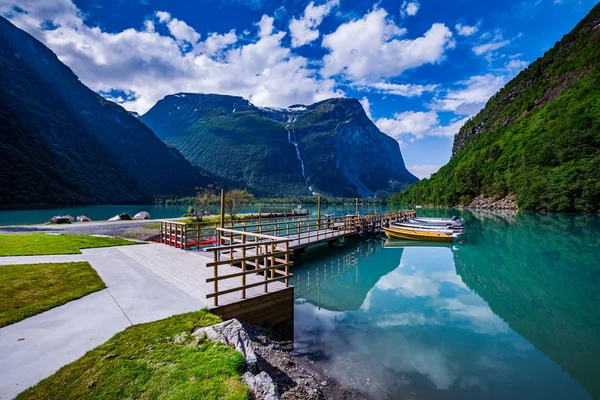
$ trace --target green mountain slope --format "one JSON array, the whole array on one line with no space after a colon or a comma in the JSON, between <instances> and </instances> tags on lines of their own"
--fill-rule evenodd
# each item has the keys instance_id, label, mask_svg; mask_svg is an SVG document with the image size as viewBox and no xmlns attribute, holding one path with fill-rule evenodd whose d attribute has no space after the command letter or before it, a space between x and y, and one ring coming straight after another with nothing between
<instances>
[{"instance_id":1,"label":"green mountain slope","mask_svg":"<svg viewBox=\"0 0 600 400\"><path fill-rule=\"evenodd\" d=\"M354 99L330 99L307 107L298 105L284 109L256 107L243 98L213 94L181 93L165 97L140 118L163 140L178 149L189 161L213 174L260 195L307 195L314 192L334 196L355 197L384 196L418 180L406 170L397 142L377 129L364 112L359 102Z\"/></svg>"},{"instance_id":2,"label":"green mountain slope","mask_svg":"<svg viewBox=\"0 0 600 400\"><path fill-rule=\"evenodd\" d=\"M468 204L474 196L495 197L516 194L516 200L520 208L534 210L593 212L600 210L600 5L596 5L586 18L542 57L529 66L490 99L483 110L464 125L454 139L453 158L429 179L423 180L407 190L390 197L390 202L394 204L408 203L442 205Z\"/></svg>"},{"instance_id":3,"label":"green mountain slope","mask_svg":"<svg viewBox=\"0 0 600 400\"><path fill-rule=\"evenodd\" d=\"M220 177L227 179L235 185L246 188L258 195L308 195L309 191L304 183L293 145L288 142L284 126L263 116L259 109L240 97L205 94L182 93L168 96L161 100L141 118L162 140L178 149L193 164L199 166Z\"/></svg>"},{"instance_id":4,"label":"green mountain slope","mask_svg":"<svg viewBox=\"0 0 600 400\"><path fill-rule=\"evenodd\" d=\"M128 203L152 200L155 195L191 195L196 186L213 182L211 177L190 165L174 148L169 148L156 137L151 130L121 107L102 98L82 84L69 68L60 62L54 53L30 35L14 26L4 18L0 18L0 137L0 205L99 203Z\"/></svg>"}]
</instances>

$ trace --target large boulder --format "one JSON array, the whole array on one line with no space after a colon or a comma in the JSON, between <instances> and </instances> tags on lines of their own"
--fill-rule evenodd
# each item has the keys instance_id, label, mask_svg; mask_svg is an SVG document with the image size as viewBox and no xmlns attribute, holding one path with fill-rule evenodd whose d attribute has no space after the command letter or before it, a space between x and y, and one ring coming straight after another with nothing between
<instances>
[{"instance_id":1,"label":"large boulder","mask_svg":"<svg viewBox=\"0 0 600 400\"><path fill-rule=\"evenodd\" d=\"M142 211L134 215L133 219L136 220L141 220L148 219L150 218L150 214L148 212Z\"/></svg>"},{"instance_id":2,"label":"large boulder","mask_svg":"<svg viewBox=\"0 0 600 400\"><path fill-rule=\"evenodd\" d=\"M126 220L130 220L132 219L130 215L126 213L124 213L115 216L107 220L110 221L117 221Z\"/></svg>"},{"instance_id":3,"label":"large boulder","mask_svg":"<svg viewBox=\"0 0 600 400\"><path fill-rule=\"evenodd\" d=\"M253 350L250 338L240 322L236 319L232 319L212 326L204 327L197 329L192 335L200 339L206 338L210 340L222 342L242 353L245 359L248 370L252 372L257 372L257 357Z\"/></svg>"},{"instance_id":4,"label":"large boulder","mask_svg":"<svg viewBox=\"0 0 600 400\"><path fill-rule=\"evenodd\" d=\"M88 217L84 215L81 215L77 217L77 222L91 222L92 220Z\"/></svg>"},{"instance_id":5,"label":"large boulder","mask_svg":"<svg viewBox=\"0 0 600 400\"><path fill-rule=\"evenodd\" d=\"M70 215L62 216L58 215L60 216L54 216L51 220L51 221L49 222L58 224L65 223L70 223L74 221L74 218L71 216Z\"/></svg>"},{"instance_id":6,"label":"large boulder","mask_svg":"<svg viewBox=\"0 0 600 400\"><path fill-rule=\"evenodd\" d=\"M246 372L242 377L242 379L250 389L254 398L258 400L280 400L280 398L273 381L270 375L263 371L255 376L250 372Z\"/></svg>"}]
</instances>

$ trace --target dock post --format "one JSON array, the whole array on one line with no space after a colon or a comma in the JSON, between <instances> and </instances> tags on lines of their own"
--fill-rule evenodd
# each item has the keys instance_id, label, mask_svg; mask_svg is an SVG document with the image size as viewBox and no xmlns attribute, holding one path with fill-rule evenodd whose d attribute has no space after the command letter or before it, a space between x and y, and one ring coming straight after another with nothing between
<instances>
[{"instance_id":1,"label":"dock post","mask_svg":"<svg viewBox=\"0 0 600 400\"><path fill-rule=\"evenodd\" d=\"M318 204L317 202L318 210L317 228L318 231L320 228L321 210L321 198L322 197L318 196Z\"/></svg>"},{"instance_id":2,"label":"dock post","mask_svg":"<svg viewBox=\"0 0 600 400\"><path fill-rule=\"evenodd\" d=\"M225 190L221 188L220 211L220 228L222 229L224 228L224 224L225 200ZM217 230L217 242L219 246L222 245L221 240L221 232Z\"/></svg>"}]
</instances>

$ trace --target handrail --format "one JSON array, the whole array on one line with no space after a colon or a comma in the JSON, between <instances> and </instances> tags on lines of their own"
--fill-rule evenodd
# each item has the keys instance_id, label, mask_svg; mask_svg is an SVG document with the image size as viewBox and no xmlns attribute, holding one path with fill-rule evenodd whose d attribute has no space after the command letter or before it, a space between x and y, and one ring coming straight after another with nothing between
<instances>
[{"instance_id":1,"label":"handrail","mask_svg":"<svg viewBox=\"0 0 600 400\"><path fill-rule=\"evenodd\" d=\"M244 243L229 245L224 245L205 248L204 251L208 251L213 252L223 250L228 250L238 248L249 248L258 246L266 244L263 242L258 242L254 242ZM268 244L279 244L283 243L290 242L290 239L278 238L278 240L269 241Z\"/></svg>"},{"instance_id":2,"label":"handrail","mask_svg":"<svg viewBox=\"0 0 600 400\"><path fill-rule=\"evenodd\" d=\"M272 217L227 221L224 228L219 228L219 223L201 222L161 221L160 241L169 245L186 250L192 248L198 250L207 245L224 245L223 240L227 241L227 235L231 238L229 245L239 242L241 231L254 233L258 238L271 240L282 237L296 238L295 240L316 238L320 241L332 235L332 231L358 232L381 229L386 221L398 218L407 218L414 215L415 211L389 211L381 213L367 213L341 216L313 215L304 215Z\"/></svg>"},{"instance_id":3,"label":"handrail","mask_svg":"<svg viewBox=\"0 0 600 400\"><path fill-rule=\"evenodd\" d=\"M213 293L207 294L207 298L214 298L214 305L219 306L219 296L240 291L242 300L246 298L246 290L263 285L266 294L268 292L269 284L283 280L288 288L290 279L293 275L289 272L289 267L294 264L289 260L291 251L289 246L291 239L267 235L246 231L223 228L216 228L219 238L218 245L207 249L213 253L213 261L206 264L206 267L213 268L213 277L205 279L207 283L213 283ZM223 290L219 290L219 282L237 278L241 278L241 285ZM246 277L261 275L265 278L258 280L252 277L248 283ZM231 271L232 266L241 268L236 272ZM227 270L219 267L229 266ZM231 242L227 245L222 243L227 241ZM222 261L221 256L225 256L227 258ZM234 236L242 238L234 240ZM235 240L242 243L232 243Z\"/></svg>"},{"instance_id":4,"label":"handrail","mask_svg":"<svg viewBox=\"0 0 600 400\"><path fill-rule=\"evenodd\" d=\"M279 237L257 233L252 232L235 230L231 229L223 228L217 228L218 231L226 233L231 233L243 235L247 235L260 238L274 240L281 240L281 238Z\"/></svg>"}]
</instances>

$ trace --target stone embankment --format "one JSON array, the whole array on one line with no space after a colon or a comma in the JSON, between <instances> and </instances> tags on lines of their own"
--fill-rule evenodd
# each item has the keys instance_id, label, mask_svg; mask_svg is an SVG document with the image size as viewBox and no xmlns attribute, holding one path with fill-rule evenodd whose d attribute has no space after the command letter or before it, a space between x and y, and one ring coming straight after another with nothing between
<instances>
[{"instance_id":1,"label":"stone embankment","mask_svg":"<svg viewBox=\"0 0 600 400\"><path fill-rule=\"evenodd\" d=\"M258 400L273 400L277 399L296 400L345 399L351 400L366 399L359 392L341 386L337 381L329 377L312 362L304 357L294 357L289 353L293 348L293 341L276 341L268 337L266 329L242 323L234 319L213 326L200 328L192 334L199 340L208 339L222 342L234 348L242 353L246 361L247 371L242 377L245 383L250 387L253 397Z\"/></svg>"},{"instance_id":2,"label":"stone embankment","mask_svg":"<svg viewBox=\"0 0 600 400\"><path fill-rule=\"evenodd\" d=\"M502 198L485 198L480 195L473 199L465 208L470 209L499 210L518 210L518 206L516 202L516 196L512 194Z\"/></svg>"}]
</instances>

